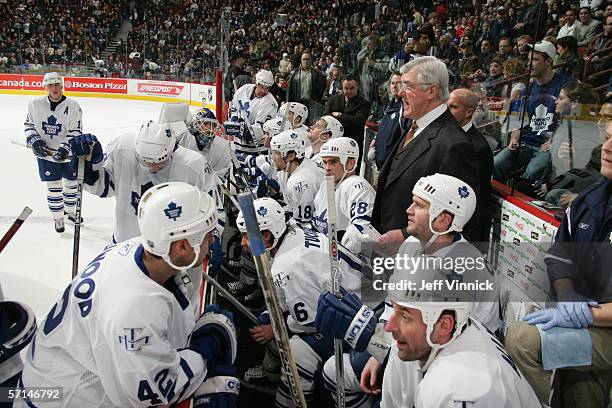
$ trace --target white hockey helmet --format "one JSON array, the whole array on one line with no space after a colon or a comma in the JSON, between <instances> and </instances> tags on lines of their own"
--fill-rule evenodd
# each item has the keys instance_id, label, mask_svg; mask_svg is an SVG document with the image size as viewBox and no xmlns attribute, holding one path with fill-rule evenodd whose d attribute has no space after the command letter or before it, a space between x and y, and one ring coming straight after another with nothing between
<instances>
[{"instance_id":1,"label":"white hockey helmet","mask_svg":"<svg viewBox=\"0 0 612 408\"><path fill-rule=\"evenodd\" d=\"M206 234L216 227L218 217L215 204L211 197L194 186L181 182L167 182L150 187L141 198L138 208L138 223L141 234L142 245L148 252L161 257L171 266L176 269L187 269L194 265L199 255L200 246ZM171 261L169 255L171 243L186 238L195 251L196 256L190 265L182 267L175 266Z\"/></svg>"},{"instance_id":2,"label":"white hockey helmet","mask_svg":"<svg viewBox=\"0 0 612 408\"><path fill-rule=\"evenodd\" d=\"M291 151L294 151L296 155L296 159L301 159L305 157L306 143L305 138L300 135L296 132L292 130L287 130L281 132L272 138L270 145L270 151L278 151L286 161L287 154Z\"/></svg>"},{"instance_id":3,"label":"white hockey helmet","mask_svg":"<svg viewBox=\"0 0 612 408\"><path fill-rule=\"evenodd\" d=\"M168 124L161 124L150 121L142 125L137 136L135 144L136 155L139 162L145 165L149 164L157 164L171 159L173 151L176 145L176 136Z\"/></svg>"},{"instance_id":4,"label":"white hockey helmet","mask_svg":"<svg viewBox=\"0 0 612 408\"><path fill-rule=\"evenodd\" d=\"M266 121L263 125L263 131L266 132L272 137L276 136L277 134L281 132L282 120L284 119L281 117L276 117Z\"/></svg>"},{"instance_id":5,"label":"white hockey helmet","mask_svg":"<svg viewBox=\"0 0 612 408\"><path fill-rule=\"evenodd\" d=\"M330 157L338 157L340 161L345 167L346 171L346 165L349 158L353 158L357 162L359 159L359 148L356 141L347 137L337 137L339 138L330 139L321 146L320 153L321 158Z\"/></svg>"},{"instance_id":6,"label":"white hockey helmet","mask_svg":"<svg viewBox=\"0 0 612 408\"><path fill-rule=\"evenodd\" d=\"M337 119L330 115L326 115L321 118L327 123L325 127L321 133L330 133L330 139L333 138L342 137L344 134L344 130L343 126Z\"/></svg>"},{"instance_id":7,"label":"white hockey helmet","mask_svg":"<svg viewBox=\"0 0 612 408\"><path fill-rule=\"evenodd\" d=\"M293 123L293 126L301 126L307 120L308 116L308 108L304 105L300 103L296 102L290 102L282 106L287 107L283 110L282 114L284 117L285 113L292 112L295 119L298 115L300 118L299 124Z\"/></svg>"},{"instance_id":8,"label":"white hockey helmet","mask_svg":"<svg viewBox=\"0 0 612 408\"><path fill-rule=\"evenodd\" d=\"M476 207L477 201L476 195L473 189L466 183L455 177L448 175L436 173L430 176L421 177L413 187L412 194L417 196L430 203L429 214L429 229L436 235L446 234L452 231L461 232L474 213ZM432 225L435 218L445 211L454 215L452 223L447 231L441 232L435 232Z\"/></svg>"},{"instance_id":9,"label":"white hockey helmet","mask_svg":"<svg viewBox=\"0 0 612 408\"><path fill-rule=\"evenodd\" d=\"M258 224L260 231L269 230L275 239L272 248L276 246L280 238L284 233L287 227L285 217L285 213L281 205L273 199L268 197L265 197L254 200L254 206ZM242 211L240 211L236 220L237 227L241 233L247 232L245 221Z\"/></svg>"},{"instance_id":10,"label":"white hockey helmet","mask_svg":"<svg viewBox=\"0 0 612 408\"><path fill-rule=\"evenodd\" d=\"M50 72L45 74L42 83L43 87L45 87L49 85L58 84L63 85L63 83L62 78L60 74L56 72Z\"/></svg>"},{"instance_id":11,"label":"white hockey helmet","mask_svg":"<svg viewBox=\"0 0 612 408\"><path fill-rule=\"evenodd\" d=\"M259 84L265 86L269 88L270 87L274 84L274 79L273 75L271 71L262 69L257 72L256 77L256 84Z\"/></svg>"}]
</instances>

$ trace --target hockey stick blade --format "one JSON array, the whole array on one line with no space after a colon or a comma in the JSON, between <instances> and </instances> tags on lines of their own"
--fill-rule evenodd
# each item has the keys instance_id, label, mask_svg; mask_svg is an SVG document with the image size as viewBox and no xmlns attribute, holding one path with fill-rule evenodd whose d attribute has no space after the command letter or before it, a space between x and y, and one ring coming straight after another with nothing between
<instances>
[{"instance_id":1,"label":"hockey stick blade","mask_svg":"<svg viewBox=\"0 0 612 408\"><path fill-rule=\"evenodd\" d=\"M32 212L32 211L27 205L9 228L8 230L0 240L0 254L5 247Z\"/></svg>"}]
</instances>

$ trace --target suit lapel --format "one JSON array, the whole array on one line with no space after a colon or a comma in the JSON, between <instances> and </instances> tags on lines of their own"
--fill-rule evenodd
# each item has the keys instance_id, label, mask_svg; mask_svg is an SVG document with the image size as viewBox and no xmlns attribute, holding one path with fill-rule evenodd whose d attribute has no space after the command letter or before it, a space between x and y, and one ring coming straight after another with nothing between
<instances>
[{"instance_id":1,"label":"suit lapel","mask_svg":"<svg viewBox=\"0 0 612 408\"><path fill-rule=\"evenodd\" d=\"M431 148L431 140L436 139L439 129L428 127L420 133L406 148L402 148L404 137L400 138L396 156L399 162L393 172L390 172L385 185L388 186L398 178L423 155Z\"/></svg>"}]
</instances>

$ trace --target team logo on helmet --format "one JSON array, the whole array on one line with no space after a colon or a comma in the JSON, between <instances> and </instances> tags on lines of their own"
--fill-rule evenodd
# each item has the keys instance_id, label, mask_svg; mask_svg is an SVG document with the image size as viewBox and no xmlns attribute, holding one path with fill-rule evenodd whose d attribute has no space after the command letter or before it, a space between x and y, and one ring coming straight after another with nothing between
<instances>
[{"instance_id":1,"label":"team logo on helmet","mask_svg":"<svg viewBox=\"0 0 612 408\"><path fill-rule=\"evenodd\" d=\"M261 206L257 211L258 214L262 216L265 216L267 213L267 209L265 207Z\"/></svg>"},{"instance_id":2,"label":"team logo on helmet","mask_svg":"<svg viewBox=\"0 0 612 408\"><path fill-rule=\"evenodd\" d=\"M468 189L467 186L462 186L458 188L458 192L459 196L463 199L467 198L470 194Z\"/></svg>"},{"instance_id":3,"label":"team logo on helmet","mask_svg":"<svg viewBox=\"0 0 612 408\"><path fill-rule=\"evenodd\" d=\"M170 128L167 128L166 131L166 137L170 138L172 136L172 132Z\"/></svg>"},{"instance_id":4,"label":"team logo on helmet","mask_svg":"<svg viewBox=\"0 0 612 408\"><path fill-rule=\"evenodd\" d=\"M182 211L182 206L177 206L175 202L170 202L168 206L164 211L164 212L168 218L174 220L172 221L176 221L181 215Z\"/></svg>"},{"instance_id":5,"label":"team logo on helmet","mask_svg":"<svg viewBox=\"0 0 612 408\"><path fill-rule=\"evenodd\" d=\"M295 139L299 136L295 133L291 133L290 137L293 139Z\"/></svg>"}]
</instances>

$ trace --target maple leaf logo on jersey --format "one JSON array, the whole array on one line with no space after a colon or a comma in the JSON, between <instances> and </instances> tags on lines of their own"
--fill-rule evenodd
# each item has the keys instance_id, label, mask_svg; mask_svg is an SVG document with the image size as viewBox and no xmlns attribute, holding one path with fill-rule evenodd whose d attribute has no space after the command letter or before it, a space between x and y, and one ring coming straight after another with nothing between
<instances>
[{"instance_id":1,"label":"maple leaf logo on jersey","mask_svg":"<svg viewBox=\"0 0 612 408\"><path fill-rule=\"evenodd\" d=\"M267 214L267 209L265 207L261 206L257 211L258 214L263 217L264 216Z\"/></svg>"},{"instance_id":2,"label":"maple leaf logo on jersey","mask_svg":"<svg viewBox=\"0 0 612 408\"><path fill-rule=\"evenodd\" d=\"M164 212L168 218L173 220L174 221L175 221L181 216L182 212L182 206L178 206L173 202L171 202L165 210L164 208Z\"/></svg>"},{"instance_id":3,"label":"maple leaf logo on jersey","mask_svg":"<svg viewBox=\"0 0 612 408\"><path fill-rule=\"evenodd\" d=\"M243 102L242 101L238 101L240 110L246 113L247 119L250 115L250 102L248 101L243 104Z\"/></svg>"},{"instance_id":4,"label":"maple leaf logo on jersey","mask_svg":"<svg viewBox=\"0 0 612 408\"><path fill-rule=\"evenodd\" d=\"M62 129L62 124L57 122L57 119L52 115L48 117L46 123L44 120L42 123L43 130L45 134L49 135L52 139L54 136L58 136Z\"/></svg>"},{"instance_id":5,"label":"maple leaf logo on jersey","mask_svg":"<svg viewBox=\"0 0 612 408\"><path fill-rule=\"evenodd\" d=\"M463 199L467 198L469 195L470 194L468 189L467 186L463 186L458 188L458 192L459 196Z\"/></svg>"},{"instance_id":6,"label":"maple leaf logo on jersey","mask_svg":"<svg viewBox=\"0 0 612 408\"><path fill-rule=\"evenodd\" d=\"M552 124L554 115L553 113L548 113L548 110L546 106L541 104L536 107L535 112L531 119L530 125L533 131L537 132L538 135L547 130L550 124Z\"/></svg>"}]
</instances>

